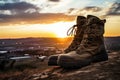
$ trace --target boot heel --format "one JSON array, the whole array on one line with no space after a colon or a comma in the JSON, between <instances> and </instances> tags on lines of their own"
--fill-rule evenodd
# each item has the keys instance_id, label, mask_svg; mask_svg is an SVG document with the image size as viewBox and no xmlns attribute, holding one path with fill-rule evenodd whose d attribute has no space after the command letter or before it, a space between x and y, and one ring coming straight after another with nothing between
<instances>
[{"instance_id":1,"label":"boot heel","mask_svg":"<svg viewBox=\"0 0 120 80\"><path fill-rule=\"evenodd\" d=\"M93 63L104 61L108 60L108 55L105 51L104 53L100 53L94 56L92 60Z\"/></svg>"}]
</instances>

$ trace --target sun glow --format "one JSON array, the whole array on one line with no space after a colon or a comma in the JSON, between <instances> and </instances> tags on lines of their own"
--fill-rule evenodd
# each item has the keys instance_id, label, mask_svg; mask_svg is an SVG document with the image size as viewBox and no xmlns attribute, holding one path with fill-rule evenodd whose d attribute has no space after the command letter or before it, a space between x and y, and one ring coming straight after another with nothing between
<instances>
[{"instance_id":1,"label":"sun glow","mask_svg":"<svg viewBox=\"0 0 120 80\"><path fill-rule=\"evenodd\" d=\"M56 33L57 35L57 37L62 38L68 37L67 36L65 32L63 33L59 32L61 33Z\"/></svg>"},{"instance_id":2,"label":"sun glow","mask_svg":"<svg viewBox=\"0 0 120 80\"><path fill-rule=\"evenodd\" d=\"M73 22L55 22L57 23L49 24L35 24L29 25L31 24L25 25L17 25L11 26L13 25L9 26L5 26L0 28L1 31L0 32L1 36L0 34L0 38L14 38L29 37L56 37L63 38L67 37L67 30L75 23Z\"/></svg>"},{"instance_id":3,"label":"sun glow","mask_svg":"<svg viewBox=\"0 0 120 80\"><path fill-rule=\"evenodd\" d=\"M56 35L56 37L64 38L67 37L67 33L68 29L75 23L67 22L60 22L58 23L57 23L53 25L54 29L53 31Z\"/></svg>"},{"instance_id":4,"label":"sun glow","mask_svg":"<svg viewBox=\"0 0 120 80\"><path fill-rule=\"evenodd\" d=\"M56 37L63 38L67 37L67 30L76 23L75 22L75 21L71 22L58 22L50 24L32 24L14 25L15 26L11 25L2 27L0 27L0 38L16 38L31 37ZM119 20L118 21L120 20L117 18L113 18L111 19L112 18L108 19L106 24L105 25L105 32L104 36L114 36L118 35L118 37L120 33L119 30L119 26L117 25L120 25L120 23L115 20ZM113 22L110 22L111 21Z\"/></svg>"},{"instance_id":5,"label":"sun glow","mask_svg":"<svg viewBox=\"0 0 120 80\"><path fill-rule=\"evenodd\" d=\"M47 25L50 27L44 27L44 30L50 32L54 33L55 35L55 37L63 38L67 37L67 30L75 23L73 22L60 22L56 23Z\"/></svg>"}]
</instances>

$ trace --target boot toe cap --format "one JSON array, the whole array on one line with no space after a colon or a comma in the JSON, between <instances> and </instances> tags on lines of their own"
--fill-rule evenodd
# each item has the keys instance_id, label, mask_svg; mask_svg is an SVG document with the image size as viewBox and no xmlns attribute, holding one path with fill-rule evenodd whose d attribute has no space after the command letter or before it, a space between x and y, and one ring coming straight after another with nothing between
<instances>
[{"instance_id":1,"label":"boot toe cap","mask_svg":"<svg viewBox=\"0 0 120 80\"><path fill-rule=\"evenodd\" d=\"M48 65L51 66L57 66L57 60L59 55L53 55L49 57L48 61Z\"/></svg>"},{"instance_id":2,"label":"boot toe cap","mask_svg":"<svg viewBox=\"0 0 120 80\"><path fill-rule=\"evenodd\" d=\"M76 68L80 68L84 66L86 66L90 64L90 60L86 59L88 60L84 60L80 59L77 60L73 57L72 57L65 55L60 55L58 59L58 65L64 68L68 68L66 69L72 68L72 69Z\"/></svg>"}]
</instances>

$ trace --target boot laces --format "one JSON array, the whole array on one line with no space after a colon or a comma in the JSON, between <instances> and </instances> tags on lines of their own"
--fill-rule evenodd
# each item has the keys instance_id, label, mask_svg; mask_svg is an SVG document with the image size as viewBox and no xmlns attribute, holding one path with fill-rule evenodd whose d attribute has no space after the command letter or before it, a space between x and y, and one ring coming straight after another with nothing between
<instances>
[{"instance_id":1,"label":"boot laces","mask_svg":"<svg viewBox=\"0 0 120 80\"><path fill-rule=\"evenodd\" d=\"M71 36L76 35L77 27L77 25L73 25L72 27L68 29L67 34L67 36Z\"/></svg>"}]
</instances>

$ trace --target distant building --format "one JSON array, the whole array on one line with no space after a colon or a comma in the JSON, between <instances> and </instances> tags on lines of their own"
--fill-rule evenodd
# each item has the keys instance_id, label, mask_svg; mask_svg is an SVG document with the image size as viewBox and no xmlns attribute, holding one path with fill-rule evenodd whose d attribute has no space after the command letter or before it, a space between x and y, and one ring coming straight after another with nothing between
<instances>
[{"instance_id":1,"label":"distant building","mask_svg":"<svg viewBox=\"0 0 120 80\"><path fill-rule=\"evenodd\" d=\"M0 51L0 54L4 54L8 52L9 51Z\"/></svg>"},{"instance_id":2,"label":"distant building","mask_svg":"<svg viewBox=\"0 0 120 80\"><path fill-rule=\"evenodd\" d=\"M55 47L44 47L44 51L51 50L52 51L56 49Z\"/></svg>"},{"instance_id":3,"label":"distant building","mask_svg":"<svg viewBox=\"0 0 120 80\"><path fill-rule=\"evenodd\" d=\"M0 60L2 60L6 58L7 58L7 52L9 51L0 51Z\"/></svg>"}]
</instances>

